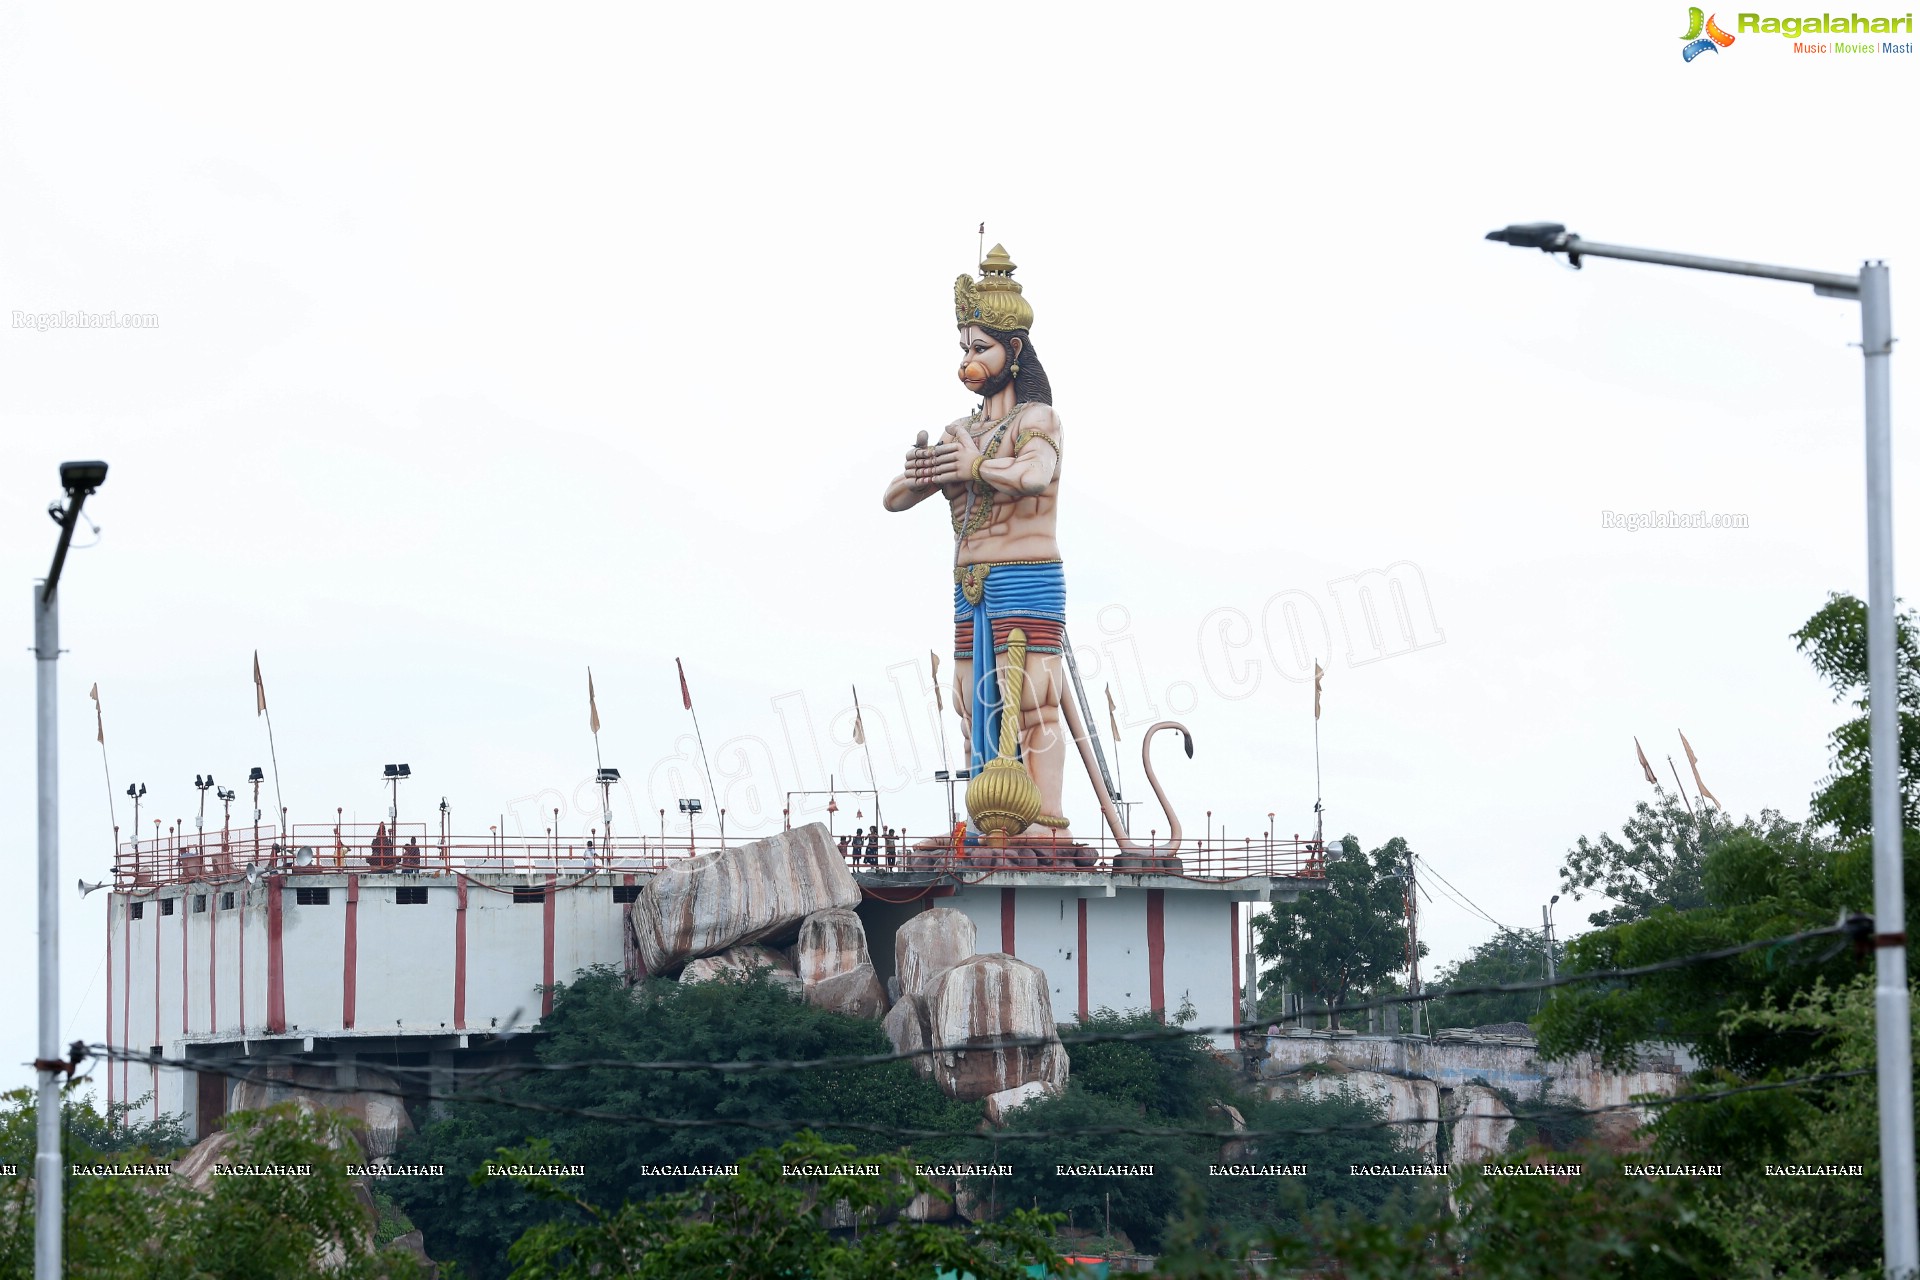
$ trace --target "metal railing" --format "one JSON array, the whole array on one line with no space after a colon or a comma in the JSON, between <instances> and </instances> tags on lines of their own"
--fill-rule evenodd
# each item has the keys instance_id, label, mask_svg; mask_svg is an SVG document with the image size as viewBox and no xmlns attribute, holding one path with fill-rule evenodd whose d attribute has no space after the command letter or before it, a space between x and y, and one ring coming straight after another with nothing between
<instances>
[{"instance_id":1,"label":"metal railing","mask_svg":"<svg viewBox=\"0 0 1920 1280\"><path fill-rule=\"evenodd\" d=\"M692 857L762 838L752 832L723 841L718 835L638 836L600 839L504 836L496 830L483 837L443 835L421 823L400 823L382 840L377 825L293 825L288 833L254 827L121 843L114 869L114 888L122 891L191 883L216 883L266 875L355 874L527 876L532 879L574 879L596 874L654 873ZM1268 836L1187 840L1173 858L1124 849L1109 838L1050 840L1001 848L944 834L926 840L897 830L892 845L870 850L846 836L835 836L849 869L860 873L912 875L943 874L962 879L1003 871L1173 875L1196 881L1223 882L1255 877L1317 877L1324 874L1325 848L1310 839L1278 839Z\"/></svg>"}]
</instances>

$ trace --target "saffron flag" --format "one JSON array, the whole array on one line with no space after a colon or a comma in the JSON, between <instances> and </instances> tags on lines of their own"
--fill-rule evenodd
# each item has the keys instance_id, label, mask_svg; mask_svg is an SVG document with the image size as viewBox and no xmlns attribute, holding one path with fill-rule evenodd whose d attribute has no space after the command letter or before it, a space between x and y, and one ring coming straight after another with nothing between
<instances>
[{"instance_id":1,"label":"saffron flag","mask_svg":"<svg viewBox=\"0 0 1920 1280\"><path fill-rule=\"evenodd\" d=\"M676 657L676 668L678 673L684 708L690 711L692 710L690 692L680 659Z\"/></svg>"},{"instance_id":2,"label":"saffron flag","mask_svg":"<svg viewBox=\"0 0 1920 1280\"><path fill-rule=\"evenodd\" d=\"M89 696L96 704L97 742L104 746L104 728L97 682L95 682L90 689Z\"/></svg>"},{"instance_id":3,"label":"saffron flag","mask_svg":"<svg viewBox=\"0 0 1920 1280\"><path fill-rule=\"evenodd\" d=\"M1720 802L1705 785L1701 777L1696 755L1685 737L1684 732L1680 730L1679 735L1696 781L1696 787L1700 794L1713 801L1716 807L1724 809Z\"/></svg>"},{"instance_id":4,"label":"saffron flag","mask_svg":"<svg viewBox=\"0 0 1920 1280\"><path fill-rule=\"evenodd\" d=\"M588 672L590 711L590 728L592 733L596 735L600 731L601 723L597 708L597 704L590 666Z\"/></svg>"},{"instance_id":5,"label":"saffron flag","mask_svg":"<svg viewBox=\"0 0 1920 1280\"><path fill-rule=\"evenodd\" d=\"M862 717L857 696L857 686L853 690L853 696L856 715L853 733L853 740L856 745L866 745L866 739Z\"/></svg>"},{"instance_id":6,"label":"saffron flag","mask_svg":"<svg viewBox=\"0 0 1920 1280\"><path fill-rule=\"evenodd\" d=\"M1658 788L1658 780L1639 743L1636 735L1635 740L1637 758L1642 767L1645 778L1652 785Z\"/></svg>"},{"instance_id":7,"label":"saffron flag","mask_svg":"<svg viewBox=\"0 0 1920 1280\"><path fill-rule=\"evenodd\" d=\"M1116 745L1122 739L1117 723L1116 703L1111 692L1110 684L1105 687L1105 694L1109 709L1111 731Z\"/></svg>"},{"instance_id":8,"label":"saffron flag","mask_svg":"<svg viewBox=\"0 0 1920 1280\"><path fill-rule=\"evenodd\" d=\"M943 712L944 707L939 678L939 658L936 652L930 651L931 676L936 700L936 710Z\"/></svg>"},{"instance_id":9,"label":"saffron flag","mask_svg":"<svg viewBox=\"0 0 1920 1280\"><path fill-rule=\"evenodd\" d=\"M257 649L253 658L253 680L256 686L256 716L266 712L267 704L264 691L264 686Z\"/></svg>"},{"instance_id":10,"label":"saffron flag","mask_svg":"<svg viewBox=\"0 0 1920 1280\"><path fill-rule=\"evenodd\" d=\"M1321 717L1321 705L1322 683L1324 672L1320 663L1316 660L1314 664L1314 717L1317 722Z\"/></svg>"}]
</instances>

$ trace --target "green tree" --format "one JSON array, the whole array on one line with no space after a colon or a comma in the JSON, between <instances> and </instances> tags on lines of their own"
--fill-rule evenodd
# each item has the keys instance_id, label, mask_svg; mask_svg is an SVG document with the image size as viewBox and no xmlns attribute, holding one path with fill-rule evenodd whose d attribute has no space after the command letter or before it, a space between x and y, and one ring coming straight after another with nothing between
<instances>
[{"instance_id":1,"label":"green tree","mask_svg":"<svg viewBox=\"0 0 1920 1280\"><path fill-rule=\"evenodd\" d=\"M1311 1204L1330 1201L1371 1213L1391 1195L1390 1183L1347 1177L1348 1165L1398 1163L1408 1158L1395 1129L1379 1124L1383 1112L1371 1102L1350 1096L1321 1100L1270 1100L1247 1090L1202 1036L1069 1045L1072 1067L1065 1095L1032 1103L1012 1113L1007 1135L976 1158L1012 1166L1013 1176L971 1188L1001 1204L1031 1205L1066 1216L1073 1227L1112 1224L1142 1249L1157 1250L1189 1187L1220 1231L1240 1233L1303 1217ZM1152 1013L1100 1011L1073 1029L1122 1033L1166 1029ZM1228 1163L1307 1165L1307 1177L1214 1177L1209 1167ZM1059 1173L1061 1167L1153 1166L1152 1176L1122 1178ZM1233 1132L1229 1106L1240 1113L1250 1134L1282 1133L1239 1140L1188 1133L1142 1134L1133 1129Z\"/></svg>"},{"instance_id":2,"label":"green tree","mask_svg":"<svg viewBox=\"0 0 1920 1280\"><path fill-rule=\"evenodd\" d=\"M1486 1177L1473 1167L1455 1180L1450 1191L1433 1186L1368 1217L1325 1205L1297 1228L1275 1229L1249 1236L1223 1238L1196 1197L1168 1234L1168 1249L1153 1273L1168 1280L1235 1280L1247 1274L1306 1274L1331 1280L1542 1280L1610 1276L1649 1280L1699 1280L1703 1277L1769 1274L1735 1270L1721 1239L1704 1220L1690 1186L1648 1178L1626 1178L1604 1154L1585 1153L1578 1178ZM1264 1264L1251 1262L1256 1249L1272 1259Z\"/></svg>"},{"instance_id":3,"label":"green tree","mask_svg":"<svg viewBox=\"0 0 1920 1280\"><path fill-rule=\"evenodd\" d=\"M233 1139L228 1164L303 1167L297 1176L218 1177L204 1193L168 1176L71 1176L64 1181L66 1275L74 1280L360 1280L418 1280L418 1264L404 1252L375 1250L371 1242L372 1224L347 1169L359 1152L344 1119L330 1113L308 1114L286 1106L259 1113L236 1113L226 1119ZM0 1280L25 1280L33 1275L34 1218L30 1178L0 1181ZM166 1151L124 1147L110 1153L88 1147L76 1134L103 1131L107 1117L69 1112L64 1154L68 1165L166 1164ZM35 1103L30 1090L8 1093L0 1110L0 1160L30 1169L35 1145Z\"/></svg>"},{"instance_id":4,"label":"green tree","mask_svg":"<svg viewBox=\"0 0 1920 1280\"><path fill-rule=\"evenodd\" d=\"M831 1144L804 1132L775 1150L761 1148L742 1158L737 1175L707 1179L701 1186L607 1209L548 1179L519 1180L535 1197L565 1205L567 1212L534 1226L511 1248L512 1280L736 1280L742 1278L810 1277L814 1280L879 1280L896 1277L931 1278L943 1272L969 1273L978 1280L1028 1280L1030 1264L1055 1272L1063 1265L1048 1243L1051 1219L1017 1209L995 1223L958 1228L909 1222L896 1215L917 1194L943 1195L904 1155L862 1155L855 1146ZM545 1163L553 1148L540 1142L517 1152L501 1152L513 1163ZM828 1229L834 1211L865 1224L849 1240Z\"/></svg>"},{"instance_id":5,"label":"green tree","mask_svg":"<svg viewBox=\"0 0 1920 1280\"><path fill-rule=\"evenodd\" d=\"M451 1103L402 1144L402 1162L444 1164L452 1174L477 1170L499 1150L544 1137L563 1162L587 1167L578 1199L603 1206L686 1190L687 1179L655 1175L648 1166L731 1164L769 1140L784 1140L808 1121L841 1121L953 1132L951 1144L915 1143L925 1158L942 1158L961 1148L981 1117L981 1106L952 1101L903 1061L872 1067L724 1075L708 1071L664 1072L603 1068L529 1073L488 1090L509 1105L477 1101ZM693 1059L712 1061L791 1060L887 1053L892 1051L879 1024L810 1007L759 974L748 980L686 984L656 979L631 989L611 970L590 970L556 992L553 1010L540 1024L539 1061ZM423 1233L429 1256L454 1260L478 1280L505 1276L508 1246L530 1228L565 1211L565 1202L531 1197L509 1180L392 1179L389 1192ZM867 1151L899 1146L867 1133L827 1129L824 1137L855 1142ZM571 1115L569 1111L650 1117L658 1126Z\"/></svg>"},{"instance_id":6,"label":"green tree","mask_svg":"<svg viewBox=\"0 0 1920 1280\"><path fill-rule=\"evenodd\" d=\"M1268 913L1254 917L1260 958L1278 963L1262 976L1262 986L1276 991L1283 981L1307 995L1312 1003L1343 1004L1351 993L1377 989L1393 975L1409 969L1408 932L1405 919L1404 880L1398 877L1411 865L1412 854L1404 839L1396 837L1370 853L1362 853L1358 839L1350 834L1340 843L1340 854L1328 856L1325 885L1303 892L1293 903L1274 903Z\"/></svg>"},{"instance_id":7,"label":"green tree","mask_svg":"<svg viewBox=\"0 0 1920 1280\"><path fill-rule=\"evenodd\" d=\"M1844 841L1872 832L1870 776L1867 605L1852 594L1833 593L1825 606L1813 615L1791 638L1830 687L1835 701L1845 701L1860 714L1836 728L1830 738L1834 769L1813 797L1809 809L1815 824L1832 827ZM1916 637L1916 617L1911 610L1896 611L1896 680L1899 709L1899 769L1902 823L1905 828L1920 826L1920 799L1910 782L1920 770L1920 638Z\"/></svg>"},{"instance_id":8,"label":"green tree","mask_svg":"<svg viewBox=\"0 0 1920 1280\"><path fill-rule=\"evenodd\" d=\"M1541 980L1546 977L1546 951L1540 933L1498 927L1494 936L1474 947L1465 958L1439 967L1431 983L1438 988L1502 985ZM1484 1026L1497 1023L1530 1021L1545 997L1542 991L1457 996L1436 1000L1429 1006L1435 1028ZM1564 945L1555 943L1556 962L1564 955Z\"/></svg>"}]
</instances>

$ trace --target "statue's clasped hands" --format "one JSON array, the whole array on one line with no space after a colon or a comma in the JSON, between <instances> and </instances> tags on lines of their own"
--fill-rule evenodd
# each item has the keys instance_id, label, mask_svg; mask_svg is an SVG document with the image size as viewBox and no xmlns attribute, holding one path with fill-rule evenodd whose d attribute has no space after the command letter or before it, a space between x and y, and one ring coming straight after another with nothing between
<instances>
[{"instance_id":1,"label":"statue's clasped hands","mask_svg":"<svg viewBox=\"0 0 1920 1280\"><path fill-rule=\"evenodd\" d=\"M963 426L955 425L947 428L939 442L929 446L926 431L919 432L915 446L906 456L906 474L910 482L919 487L930 487L969 482L973 479L972 470L981 453L976 443Z\"/></svg>"}]
</instances>

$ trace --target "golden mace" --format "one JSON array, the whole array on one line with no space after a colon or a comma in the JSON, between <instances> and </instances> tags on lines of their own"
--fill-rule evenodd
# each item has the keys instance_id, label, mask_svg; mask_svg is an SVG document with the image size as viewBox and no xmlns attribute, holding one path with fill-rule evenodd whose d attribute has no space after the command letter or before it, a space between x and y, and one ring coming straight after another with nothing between
<instances>
[{"instance_id":1,"label":"golden mace","mask_svg":"<svg viewBox=\"0 0 1920 1280\"><path fill-rule=\"evenodd\" d=\"M1002 675L1002 706L998 756L987 762L969 783L965 797L967 809L976 827L987 833L993 846L1004 845L1006 837L1023 831L1037 819L1042 805L1038 787L1016 756L1027 641L1024 631L1016 627L1009 635Z\"/></svg>"}]
</instances>

